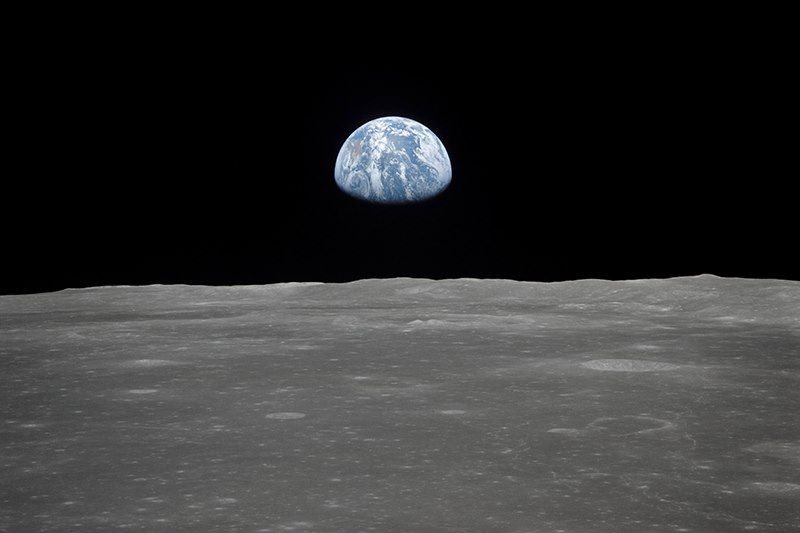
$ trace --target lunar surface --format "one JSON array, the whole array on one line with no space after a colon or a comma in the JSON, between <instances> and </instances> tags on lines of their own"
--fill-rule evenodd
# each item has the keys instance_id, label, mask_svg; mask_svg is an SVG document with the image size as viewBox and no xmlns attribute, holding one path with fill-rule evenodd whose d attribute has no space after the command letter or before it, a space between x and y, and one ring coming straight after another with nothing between
<instances>
[{"instance_id":1,"label":"lunar surface","mask_svg":"<svg viewBox=\"0 0 800 533\"><path fill-rule=\"evenodd\" d=\"M800 282L702 277L616 282L592 280L549 284L491 280L386 279L340 284L285 284L239 287L164 286L95 288L0 298L0 531L358 531L602 532L799 531L800 521Z\"/></svg>"}]
</instances>

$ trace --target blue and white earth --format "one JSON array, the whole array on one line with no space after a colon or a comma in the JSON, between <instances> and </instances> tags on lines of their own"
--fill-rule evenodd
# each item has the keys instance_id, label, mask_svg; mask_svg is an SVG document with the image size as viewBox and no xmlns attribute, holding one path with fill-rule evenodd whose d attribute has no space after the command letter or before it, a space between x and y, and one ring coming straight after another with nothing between
<instances>
[{"instance_id":1,"label":"blue and white earth","mask_svg":"<svg viewBox=\"0 0 800 533\"><path fill-rule=\"evenodd\" d=\"M416 121L401 117L383 117L368 122L353 132L344 143L338 155L335 170L336 183L340 189L351 196L371 202L386 203L405 203L428 199L442 192L450 184L452 173L450 160L443 144L431 130Z\"/></svg>"}]
</instances>

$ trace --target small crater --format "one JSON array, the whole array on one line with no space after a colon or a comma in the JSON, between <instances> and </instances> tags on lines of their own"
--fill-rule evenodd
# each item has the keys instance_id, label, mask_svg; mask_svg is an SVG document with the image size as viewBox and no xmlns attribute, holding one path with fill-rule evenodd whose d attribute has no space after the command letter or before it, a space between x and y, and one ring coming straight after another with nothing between
<instances>
[{"instance_id":1,"label":"small crater","mask_svg":"<svg viewBox=\"0 0 800 533\"><path fill-rule=\"evenodd\" d=\"M634 349L644 351L658 351L662 349L659 345L641 343L640 344L636 344L631 347Z\"/></svg>"},{"instance_id":2,"label":"small crater","mask_svg":"<svg viewBox=\"0 0 800 533\"><path fill-rule=\"evenodd\" d=\"M578 429L570 428L552 428L547 431L547 433L562 435L570 437L577 437L583 435L584 431Z\"/></svg>"},{"instance_id":3,"label":"small crater","mask_svg":"<svg viewBox=\"0 0 800 533\"><path fill-rule=\"evenodd\" d=\"M752 488L760 492L777 495L800 495L800 484L785 482L755 482L750 484Z\"/></svg>"},{"instance_id":4,"label":"small crater","mask_svg":"<svg viewBox=\"0 0 800 533\"><path fill-rule=\"evenodd\" d=\"M677 365L663 362L631 359L598 359L581 363L581 366L594 370L604 371L627 372L642 372L665 371L673 370L681 368Z\"/></svg>"},{"instance_id":5,"label":"small crater","mask_svg":"<svg viewBox=\"0 0 800 533\"><path fill-rule=\"evenodd\" d=\"M313 523L305 521L295 521L287 523L278 525L277 527L279 531L300 531L307 530L313 527Z\"/></svg>"},{"instance_id":6,"label":"small crater","mask_svg":"<svg viewBox=\"0 0 800 533\"><path fill-rule=\"evenodd\" d=\"M764 442L746 448L745 450L752 453L760 454L794 462L800 463L800 443L796 442Z\"/></svg>"},{"instance_id":7,"label":"small crater","mask_svg":"<svg viewBox=\"0 0 800 533\"><path fill-rule=\"evenodd\" d=\"M597 419L590 423L586 428L598 431L602 431L613 436L640 435L646 435L661 431L673 429L677 426L670 421L644 416L624 416L622 417L605 417Z\"/></svg>"},{"instance_id":8,"label":"small crater","mask_svg":"<svg viewBox=\"0 0 800 533\"><path fill-rule=\"evenodd\" d=\"M305 418L306 414L297 412L278 412L276 413L271 413L264 416L268 419L283 420L289 420Z\"/></svg>"},{"instance_id":9,"label":"small crater","mask_svg":"<svg viewBox=\"0 0 800 533\"><path fill-rule=\"evenodd\" d=\"M417 327L442 327L447 326L453 323L449 322L436 319L422 320L417 319L407 323L408 326Z\"/></svg>"},{"instance_id":10,"label":"small crater","mask_svg":"<svg viewBox=\"0 0 800 533\"><path fill-rule=\"evenodd\" d=\"M173 366L181 365L182 363L176 361L160 359L139 359L137 360L131 360L122 362L120 366L128 368L151 368Z\"/></svg>"}]
</instances>

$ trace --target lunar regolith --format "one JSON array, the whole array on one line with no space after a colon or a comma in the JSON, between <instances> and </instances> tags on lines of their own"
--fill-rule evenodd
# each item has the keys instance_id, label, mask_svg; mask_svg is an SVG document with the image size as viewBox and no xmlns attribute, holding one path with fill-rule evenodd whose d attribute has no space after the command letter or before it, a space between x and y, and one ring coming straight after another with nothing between
<instances>
[{"instance_id":1,"label":"lunar regolith","mask_svg":"<svg viewBox=\"0 0 800 533\"><path fill-rule=\"evenodd\" d=\"M550 284L489 280L386 279L340 284L286 284L240 287L160 286L95 288L0 298L0 531L105 531L121 529L176 531L612 531L798 531L800 513L800 282L703 277L615 282L592 280Z\"/></svg>"},{"instance_id":2,"label":"lunar regolith","mask_svg":"<svg viewBox=\"0 0 800 533\"><path fill-rule=\"evenodd\" d=\"M647 372L679 369L677 365L659 361L653 361L629 359L600 359L581 363L581 366L595 370L626 372Z\"/></svg>"}]
</instances>

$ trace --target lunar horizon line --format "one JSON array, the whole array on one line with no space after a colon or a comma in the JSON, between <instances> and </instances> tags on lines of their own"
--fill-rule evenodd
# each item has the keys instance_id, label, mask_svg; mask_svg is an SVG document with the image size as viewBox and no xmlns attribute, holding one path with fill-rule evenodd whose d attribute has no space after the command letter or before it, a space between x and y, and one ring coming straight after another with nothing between
<instances>
[{"instance_id":1,"label":"lunar horizon line","mask_svg":"<svg viewBox=\"0 0 800 533\"><path fill-rule=\"evenodd\" d=\"M615 279L601 278L580 278L552 281L520 280L509 278L480 278L468 277L436 278L405 276L360 278L348 281L292 281L249 284L215 284L173 283L127 284L109 285L100 285L80 287L68 287L56 290L31 293L5 294L0 296L23 296L27 294L45 294L72 291L117 288L181 287L244 288L295 285L296 286L331 285L344 285L375 281L409 280L416 281L443 282L505 282L523 284L556 285L561 284L587 282L624 283L630 283L652 281L670 281L707 279L761 281L772 281L796 283L800 281L786 278L764 278L733 276L722 276L710 273L664 277Z\"/></svg>"}]
</instances>

